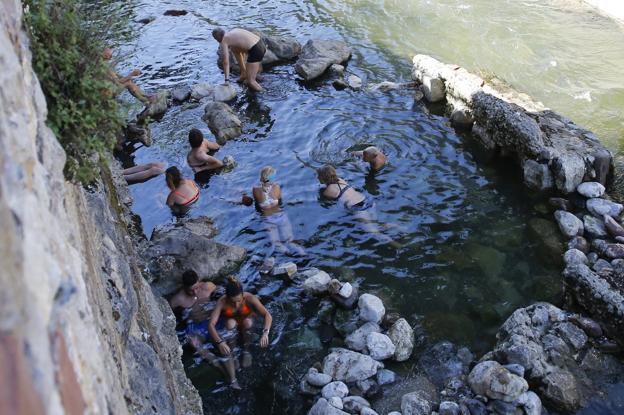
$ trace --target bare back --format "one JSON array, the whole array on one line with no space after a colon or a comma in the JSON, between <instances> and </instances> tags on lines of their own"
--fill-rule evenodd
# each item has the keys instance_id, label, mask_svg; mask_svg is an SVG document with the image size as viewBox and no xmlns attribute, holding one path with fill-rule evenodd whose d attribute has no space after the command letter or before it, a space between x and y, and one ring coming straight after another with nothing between
<instances>
[{"instance_id":1,"label":"bare back","mask_svg":"<svg viewBox=\"0 0 624 415\"><path fill-rule=\"evenodd\" d=\"M257 35L244 29L237 28L231 30L225 34L222 41L232 48L241 51L246 52L254 46L260 39Z\"/></svg>"}]
</instances>

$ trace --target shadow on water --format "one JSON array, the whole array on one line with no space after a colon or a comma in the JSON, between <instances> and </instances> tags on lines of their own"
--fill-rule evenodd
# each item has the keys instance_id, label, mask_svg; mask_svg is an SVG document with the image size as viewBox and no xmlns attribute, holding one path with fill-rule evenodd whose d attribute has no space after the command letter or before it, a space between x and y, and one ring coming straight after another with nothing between
<instances>
[{"instance_id":1,"label":"shadow on water","mask_svg":"<svg viewBox=\"0 0 624 415\"><path fill-rule=\"evenodd\" d=\"M265 92L255 95L236 85L239 95L233 106L245 124L243 136L224 145L216 157L234 156L237 167L214 175L201 187L201 195L186 216L210 215L220 232L218 240L245 247L251 254L266 255L270 248L261 218L254 209L237 204L242 192L250 193L263 165L274 165L283 191L284 209L292 222L296 240L300 240L308 253L298 264L320 267L381 297L389 310L398 312L412 322L421 322L429 343L446 338L482 353L492 346L497 328L515 308L540 300L559 302L560 288L559 265L539 258L539 243L528 235L527 222L534 217L551 217L541 206L542 201L527 196L520 183L518 169L506 160L488 163L468 136L456 134L438 109L414 100L414 91L372 92L336 91L324 80L310 85L298 82L292 65L273 67L264 74ZM123 71L138 67L144 72L137 82L149 89L204 82L218 84L223 78L215 63L217 45L208 34L213 24L251 26L277 34L292 35L303 43L310 37L345 39L355 50L347 70L366 76L368 82L389 80L401 82L409 79L410 62L382 48L360 31L344 31L320 5L296 0L282 2L268 1L250 5L237 2L176 2L176 8L191 11L184 17L161 16L171 3L146 0L132 6L137 18L153 14L157 20L141 28L135 43L122 51L132 54L121 66ZM258 294L275 318L270 350L254 349L254 366L238 374L244 390L241 394L224 388L214 370L187 350L184 360L188 373L202 396L207 413L303 413L304 405L296 393L300 377L333 343L321 343L317 300L303 297L298 288L260 275L250 261L241 268L240 277L247 289ZM159 160L180 167L185 177L193 177L186 160L188 130L195 127L212 137L202 119L204 105L186 103L171 108L159 122L151 124L154 145L137 149L132 159L136 164ZM321 202L314 166L332 162L342 177L374 200L377 221L389 236L404 246L394 250L372 238L349 212L334 203ZM147 237L156 226L178 220L164 204L168 191L162 177L131 187L134 211L140 215ZM366 167L349 156L347 150L374 143L388 155L389 165L377 174L371 174ZM409 373L410 362L388 366L400 373Z\"/></svg>"}]
</instances>

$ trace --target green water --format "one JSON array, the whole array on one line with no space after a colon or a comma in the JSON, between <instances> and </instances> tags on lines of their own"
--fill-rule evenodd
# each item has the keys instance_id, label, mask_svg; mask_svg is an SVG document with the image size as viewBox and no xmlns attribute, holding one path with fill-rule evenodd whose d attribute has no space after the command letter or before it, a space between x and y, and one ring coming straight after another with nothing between
<instances>
[{"instance_id":1,"label":"green water","mask_svg":"<svg viewBox=\"0 0 624 415\"><path fill-rule=\"evenodd\" d=\"M610 150L620 153L623 149L624 124L624 25L600 15L577 0L401 0L359 0L355 1L320 1L320 7L333 17L343 27L387 49L398 56L409 58L418 53L428 54L449 63L455 63L486 76L493 74L557 111L595 132Z\"/></svg>"}]
</instances>

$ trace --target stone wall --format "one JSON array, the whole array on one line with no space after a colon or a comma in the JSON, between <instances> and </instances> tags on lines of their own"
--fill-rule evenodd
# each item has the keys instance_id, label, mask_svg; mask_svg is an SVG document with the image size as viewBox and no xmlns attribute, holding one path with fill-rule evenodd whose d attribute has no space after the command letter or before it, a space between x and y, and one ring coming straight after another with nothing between
<instances>
[{"instance_id":1,"label":"stone wall","mask_svg":"<svg viewBox=\"0 0 624 415\"><path fill-rule=\"evenodd\" d=\"M27 38L21 27L21 3L14 0L4 0L0 6L0 225L3 232L0 236L0 406L0 414L202 414L199 396L186 377L181 362L181 349L174 332L175 319L165 301L155 297L141 272L144 266L135 253L136 237L128 231L131 224L125 202L129 199L115 171L105 170L99 183L87 189L65 182L62 171L65 154L51 131L45 126L46 102L31 66Z\"/></svg>"},{"instance_id":2,"label":"stone wall","mask_svg":"<svg viewBox=\"0 0 624 415\"><path fill-rule=\"evenodd\" d=\"M445 64L427 55L416 55L413 59L413 78L421 83L425 98L432 103L446 100L449 106L451 122L458 127L471 129L475 137L487 148L498 154L514 157L521 167L525 184L530 188L540 191L556 190L566 194L574 192L579 184L586 181L597 181L605 185L613 170L613 157L593 133L576 125L570 120L546 108L541 104L495 80L486 81L480 77L456 65Z\"/></svg>"}]
</instances>

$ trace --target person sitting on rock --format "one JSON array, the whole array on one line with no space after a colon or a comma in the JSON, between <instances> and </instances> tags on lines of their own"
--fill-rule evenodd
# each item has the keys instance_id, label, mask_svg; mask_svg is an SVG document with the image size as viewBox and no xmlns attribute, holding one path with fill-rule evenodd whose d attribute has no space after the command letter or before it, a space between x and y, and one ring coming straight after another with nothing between
<instances>
[{"instance_id":1,"label":"person sitting on rock","mask_svg":"<svg viewBox=\"0 0 624 415\"><path fill-rule=\"evenodd\" d=\"M365 162L369 163L371 172L375 172L379 171L386 165L386 157L377 147L373 146L369 146L362 151L356 151L351 153L356 157L361 158Z\"/></svg>"},{"instance_id":2,"label":"person sitting on rock","mask_svg":"<svg viewBox=\"0 0 624 415\"><path fill-rule=\"evenodd\" d=\"M200 191L198 187L193 180L183 178L179 170L175 165L166 169L166 183L170 190L170 193L167 198L166 203L169 207L175 208L173 207L183 208L188 207L199 199Z\"/></svg>"},{"instance_id":3,"label":"person sitting on rock","mask_svg":"<svg viewBox=\"0 0 624 415\"><path fill-rule=\"evenodd\" d=\"M400 249L401 245L382 233L371 215L374 208L374 203L362 193L356 190L343 179L337 176L337 173L334 167L330 165L325 165L316 170L319 182L325 186L322 190L322 196L327 199L341 202L347 210L353 213L355 217L361 221L363 226L366 231L375 236L383 242Z\"/></svg>"},{"instance_id":4,"label":"person sitting on rock","mask_svg":"<svg viewBox=\"0 0 624 415\"><path fill-rule=\"evenodd\" d=\"M131 95L132 95L145 105L147 106L155 101L157 97L153 95L146 95L132 80L132 78L140 75L141 71L138 69L134 69L125 77L120 75L112 69L109 69L108 77L115 85L126 88ZM112 58L113 52L111 48L105 48L102 54L103 60L110 61Z\"/></svg>"},{"instance_id":5,"label":"person sitting on rock","mask_svg":"<svg viewBox=\"0 0 624 415\"><path fill-rule=\"evenodd\" d=\"M203 133L199 130L194 128L190 130L188 137L191 149L187 155L187 162L196 174L203 172L213 171L221 168L224 166L223 162L210 155L209 153L220 149L220 145L214 142L209 141L203 137Z\"/></svg>"},{"instance_id":6,"label":"person sitting on rock","mask_svg":"<svg viewBox=\"0 0 624 415\"><path fill-rule=\"evenodd\" d=\"M124 169L122 173L124 177L129 184L141 182L145 181L151 178L159 175L165 173L165 163L157 162L148 163Z\"/></svg>"},{"instance_id":7,"label":"person sitting on rock","mask_svg":"<svg viewBox=\"0 0 624 415\"><path fill-rule=\"evenodd\" d=\"M238 28L226 32L221 28L217 28L212 31L212 35L216 41L220 43L222 55L223 68L225 76L225 84L228 84L230 71L229 50L231 48L234 55L239 64L240 72L239 82L244 82L253 90L258 92L262 90L256 79L258 74L261 70L261 63L266 51L266 47L262 39L255 34L244 29Z\"/></svg>"},{"instance_id":8,"label":"person sitting on rock","mask_svg":"<svg viewBox=\"0 0 624 415\"><path fill-rule=\"evenodd\" d=\"M264 324L259 346L265 349L269 344L269 334L272 323L272 316L255 295L244 291L239 281L233 276L229 276L225 288L225 295L219 298L211 316L208 327L211 336L221 355L228 359L223 363L233 388L240 389L235 372L236 364L232 355L232 346L217 331L217 323L221 322L226 330L230 331L238 330L242 337L243 341L242 367L249 367L252 361L249 349L251 341L249 332L253 325L253 319L257 313L264 318ZM232 342L232 337L228 340Z\"/></svg>"},{"instance_id":9,"label":"person sitting on rock","mask_svg":"<svg viewBox=\"0 0 624 415\"><path fill-rule=\"evenodd\" d=\"M186 337L186 341L193 347L196 352L214 366L227 375L217 356L208 349L210 337L208 329L208 321L214 307L214 301L210 301L217 288L215 283L200 281L196 272L192 270L186 270L182 276L182 288L170 298L169 303L175 315L185 322L186 325L184 331Z\"/></svg>"},{"instance_id":10,"label":"person sitting on rock","mask_svg":"<svg viewBox=\"0 0 624 415\"><path fill-rule=\"evenodd\" d=\"M292 226L286 213L282 210L280 205L282 196L281 189L278 183L274 182L276 173L275 169L270 166L266 166L261 169L260 176L260 183L252 189L253 198L255 202L257 210L262 213L265 225L270 238L273 249L276 249L283 253L294 253L302 255L304 251L300 246L293 242L293 238Z\"/></svg>"}]
</instances>

